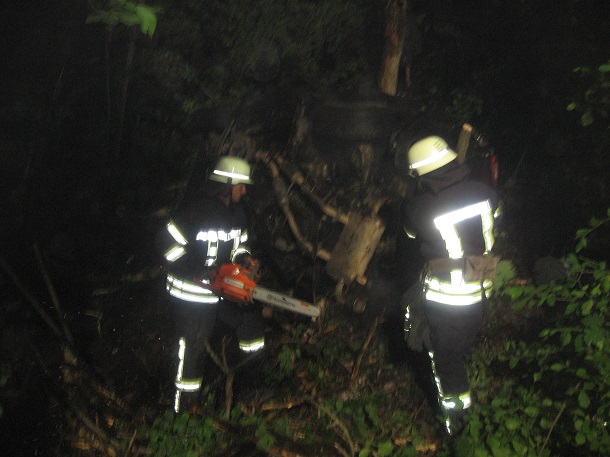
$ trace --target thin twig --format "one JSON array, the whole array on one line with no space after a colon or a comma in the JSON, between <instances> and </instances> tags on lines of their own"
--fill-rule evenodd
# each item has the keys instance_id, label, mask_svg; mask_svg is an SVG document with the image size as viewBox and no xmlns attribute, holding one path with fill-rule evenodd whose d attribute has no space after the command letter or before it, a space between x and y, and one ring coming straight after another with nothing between
<instances>
[{"instance_id":1,"label":"thin twig","mask_svg":"<svg viewBox=\"0 0 610 457\"><path fill-rule=\"evenodd\" d=\"M129 443L129 444L125 452L124 457L128 457L129 454L135 441L135 439L137 435L137 427L134 431Z\"/></svg>"},{"instance_id":2,"label":"thin twig","mask_svg":"<svg viewBox=\"0 0 610 457\"><path fill-rule=\"evenodd\" d=\"M59 321L65 337L71 345L74 345L74 339L65 321L63 312L55 290L45 265L39 248L37 244L34 244L33 248L38 265L46 285L55 309L58 315Z\"/></svg>"},{"instance_id":3,"label":"thin twig","mask_svg":"<svg viewBox=\"0 0 610 457\"><path fill-rule=\"evenodd\" d=\"M331 418L331 419L341 432L340 434L343 439L349 446L351 453L348 455L354 455L356 451L356 445L351 438L349 431L347 427L334 412L327 408L321 403L317 401L310 397L306 397L306 401L316 407L321 411Z\"/></svg>"},{"instance_id":4,"label":"thin twig","mask_svg":"<svg viewBox=\"0 0 610 457\"><path fill-rule=\"evenodd\" d=\"M350 457L354 454L350 454L337 443L334 443L333 447L343 456L346 457Z\"/></svg>"},{"instance_id":5,"label":"thin twig","mask_svg":"<svg viewBox=\"0 0 610 457\"><path fill-rule=\"evenodd\" d=\"M231 411L233 400L233 387L235 375L233 371L227 375L225 386L225 411L226 417L229 417Z\"/></svg>"},{"instance_id":6,"label":"thin twig","mask_svg":"<svg viewBox=\"0 0 610 457\"><path fill-rule=\"evenodd\" d=\"M266 411L286 409L290 409L296 406L300 405L306 401L303 399L296 400L280 403L270 403L264 404L260 407L261 411Z\"/></svg>"},{"instance_id":7,"label":"thin twig","mask_svg":"<svg viewBox=\"0 0 610 457\"><path fill-rule=\"evenodd\" d=\"M50 328L57 337L63 337L62 332L44 310L40 304L36 299L24 286L11 269L2 256L0 256L0 265L5 272L11 279L19 290L28 300L44 321Z\"/></svg>"},{"instance_id":8,"label":"thin twig","mask_svg":"<svg viewBox=\"0 0 610 457\"><path fill-rule=\"evenodd\" d=\"M102 430L90 419L77 407L67 400L68 407L89 431L99 438L101 441L107 445L107 449L113 450L115 456L117 454L116 450L120 448L120 442L115 439L110 437Z\"/></svg>"},{"instance_id":9,"label":"thin twig","mask_svg":"<svg viewBox=\"0 0 610 457\"><path fill-rule=\"evenodd\" d=\"M562 406L556 416L546 436L539 454L541 456L548 443L550 439L550 436L554 428L567 405L567 400L569 399L567 399L563 402Z\"/></svg>"},{"instance_id":10,"label":"thin twig","mask_svg":"<svg viewBox=\"0 0 610 457\"><path fill-rule=\"evenodd\" d=\"M377 316L374 321L369 330L367 337L359 354L351 374L351 381L354 381L359 374L361 364L365 354L377 330L380 318L381 317Z\"/></svg>"}]
</instances>

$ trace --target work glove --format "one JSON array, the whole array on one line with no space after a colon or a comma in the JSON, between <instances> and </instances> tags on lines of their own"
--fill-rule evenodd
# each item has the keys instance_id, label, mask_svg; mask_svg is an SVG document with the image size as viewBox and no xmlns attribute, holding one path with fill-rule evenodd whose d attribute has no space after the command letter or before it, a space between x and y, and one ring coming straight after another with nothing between
<instances>
[{"instance_id":1,"label":"work glove","mask_svg":"<svg viewBox=\"0 0 610 457\"><path fill-rule=\"evenodd\" d=\"M401 305L405 311L404 334L404 339L410 349L419 352L432 347L431 342L429 325L426 313L425 312L423 286L421 283L417 282L406 291L402 298Z\"/></svg>"}]
</instances>

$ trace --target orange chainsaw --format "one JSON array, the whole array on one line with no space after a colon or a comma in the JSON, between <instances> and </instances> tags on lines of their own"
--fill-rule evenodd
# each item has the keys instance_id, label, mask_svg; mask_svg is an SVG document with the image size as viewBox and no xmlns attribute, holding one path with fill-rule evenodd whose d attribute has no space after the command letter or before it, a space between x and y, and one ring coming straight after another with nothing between
<instances>
[{"instance_id":1,"label":"orange chainsaw","mask_svg":"<svg viewBox=\"0 0 610 457\"><path fill-rule=\"evenodd\" d=\"M222 265L217 269L211 270L208 278L210 284L198 281L201 286L212 291L215 294L230 301L241 303L247 303L254 299L287 310L310 317L318 317L320 314L320 309L311 304L295 298L258 286L256 282L260 277L258 273L257 269L249 269L239 264L228 263Z\"/></svg>"}]
</instances>

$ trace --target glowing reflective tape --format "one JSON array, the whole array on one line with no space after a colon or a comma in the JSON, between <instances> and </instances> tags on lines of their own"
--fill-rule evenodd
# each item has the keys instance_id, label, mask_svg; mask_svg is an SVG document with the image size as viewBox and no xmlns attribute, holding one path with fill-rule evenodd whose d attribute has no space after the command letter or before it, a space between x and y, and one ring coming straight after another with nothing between
<instances>
[{"instance_id":1,"label":"glowing reflective tape","mask_svg":"<svg viewBox=\"0 0 610 457\"><path fill-rule=\"evenodd\" d=\"M182 257L186 252L186 251L183 247L179 245L175 245L175 246L171 248L165 253L165 257L168 262L173 262Z\"/></svg>"},{"instance_id":2,"label":"glowing reflective tape","mask_svg":"<svg viewBox=\"0 0 610 457\"><path fill-rule=\"evenodd\" d=\"M180 403L182 391L178 389L176 389L174 401L174 411L176 414L179 413L180 407Z\"/></svg>"},{"instance_id":3,"label":"glowing reflective tape","mask_svg":"<svg viewBox=\"0 0 610 457\"><path fill-rule=\"evenodd\" d=\"M202 231L198 232L196 236L196 240L203 241L210 241L214 242L221 241L228 241L236 239L240 239L241 233L241 229L232 229L229 233L222 230L216 231L212 230L206 231Z\"/></svg>"},{"instance_id":4,"label":"glowing reflective tape","mask_svg":"<svg viewBox=\"0 0 610 457\"><path fill-rule=\"evenodd\" d=\"M173 296L181 300L190 302L212 304L217 303L219 299L215 296L211 296L207 297L199 295L192 294L175 289L171 288L168 288L168 293Z\"/></svg>"},{"instance_id":5,"label":"glowing reflective tape","mask_svg":"<svg viewBox=\"0 0 610 457\"><path fill-rule=\"evenodd\" d=\"M456 395L446 396L442 398L441 402L444 408L448 410L456 409L461 410L469 408L471 405L471 400L470 391L469 391Z\"/></svg>"},{"instance_id":6,"label":"glowing reflective tape","mask_svg":"<svg viewBox=\"0 0 610 457\"><path fill-rule=\"evenodd\" d=\"M494 244L493 233L493 216L490 203L486 200L439 216L434 219L434 223L445 242L446 248L450 258L459 258L463 256L463 249L460 237L455 226L458 223L470 218L478 216L481 218L482 230L482 234L485 242L486 252L490 252Z\"/></svg>"},{"instance_id":7,"label":"glowing reflective tape","mask_svg":"<svg viewBox=\"0 0 610 457\"><path fill-rule=\"evenodd\" d=\"M176 388L182 391L187 392L193 392L199 390L201 386L202 381L201 380L197 380L191 381L182 380L181 382L176 382L175 384Z\"/></svg>"},{"instance_id":8,"label":"glowing reflective tape","mask_svg":"<svg viewBox=\"0 0 610 457\"><path fill-rule=\"evenodd\" d=\"M432 155L415 163L411 164L410 169L417 169L429 164L433 163L439 160L443 157L450 151L446 148L442 150L435 150Z\"/></svg>"},{"instance_id":9,"label":"glowing reflective tape","mask_svg":"<svg viewBox=\"0 0 610 457\"><path fill-rule=\"evenodd\" d=\"M186 239L182 234L173 221L169 221L166 226L169 233L171 234L175 241L181 245L185 245L187 244L187 240Z\"/></svg>"},{"instance_id":10,"label":"glowing reflective tape","mask_svg":"<svg viewBox=\"0 0 610 457\"><path fill-rule=\"evenodd\" d=\"M249 180L249 176L247 175L242 174L233 172L227 172L215 169L213 173L218 175L223 176L230 178L235 179Z\"/></svg>"},{"instance_id":11,"label":"glowing reflective tape","mask_svg":"<svg viewBox=\"0 0 610 457\"><path fill-rule=\"evenodd\" d=\"M202 287L192 282L183 280L175 277L168 273L167 279L167 283L174 288L193 293L205 295L213 295L213 293L208 289ZM200 281L205 284L209 284L209 280L203 279Z\"/></svg>"},{"instance_id":12,"label":"glowing reflective tape","mask_svg":"<svg viewBox=\"0 0 610 457\"><path fill-rule=\"evenodd\" d=\"M231 256L231 260L234 261L235 261L238 256L244 254L250 254L250 251L247 249L243 247L238 247L240 248L235 249Z\"/></svg>"},{"instance_id":13,"label":"glowing reflective tape","mask_svg":"<svg viewBox=\"0 0 610 457\"><path fill-rule=\"evenodd\" d=\"M240 341L239 344L240 349L245 352L255 352L263 348L264 346L264 337L261 338L256 340L255 340L247 342L245 341Z\"/></svg>"},{"instance_id":14,"label":"glowing reflective tape","mask_svg":"<svg viewBox=\"0 0 610 457\"><path fill-rule=\"evenodd\" d=\"M450 295L469 295L479 293L481 292L481 284L478 282L473 282L463 283L456 285L452 283L441 281L436 278L432 277L425 280L429 290L432 290ZM488 280L483 283L484 287L491 284L492 283Z\"/></svg>"},{"instance_id":15,"label":"glowing reflective tape","mask_svg":"<svg viewBox=\"0 0 610 457\"><path fill-rule=\"evenodd\" d=\"M219 298L209 290L190 282L181 280L170 275L167 275L166 288L169 294L181 300L191 302L212 304L218 302ZM207 282L205 279L203 282Z\"/></svg>"},{"instance_id":16,"label":"glowing reflective tape","mask_svg":"<svg viewBox=\"0 0 610 457\"><path fill-rule=\"evenodd\" d=\"M481 300L481 295L476 296L461 296L449 295L430 290L426 292L426 300L432 301L443 304L454 306L466 306L471 305L477 303Z\"/></svg>"},{"instance_id":17,"label":"glowing reflective tape","mask_svg":"<svg viewBox=\"0 0 610 457\"><path fill-rule=\"evenodd\" d=\"M176 377L176 383L182 380L183 373L184 361L186 347L186 343L185 338L181 337L179 340L179 345L178 354L179 362ZM181 394L182 390L177 388L176 390L174 402L174 412L178 413L180 408L180 404Z\"/></svg>"}]
</instances>

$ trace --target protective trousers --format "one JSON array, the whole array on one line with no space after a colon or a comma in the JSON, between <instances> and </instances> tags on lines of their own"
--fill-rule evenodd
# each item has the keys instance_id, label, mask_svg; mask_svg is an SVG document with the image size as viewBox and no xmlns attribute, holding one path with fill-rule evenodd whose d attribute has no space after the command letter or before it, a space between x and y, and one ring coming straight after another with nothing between
<instances>
[{"instance_id":1,"label":"protective trousers","mask_svg":"<svg viewBox=\"0 0 610 457\"><path fill-rule=\"evenodd\" d=\"M176 325L176 334L178 338L178 364L175 381L176 389L174 408L175 412L188 409L198 398L203 381L207 361L206 346L209 342L215 327L217 320L235 331L241 352L251 353L261 350L264 345L264 331L262 317L259 308L252 306L241 307L235 303L222 300L216 303L193 303L173 299Z\"/></svg>"},{"instance_id":2,"label":"protective trousers","mask_svg":"<svg viewBox=\"0 0 610 457\"><path fill-rule=\"evenodd\" d=\"M178 366L176 372L175 384L176 388L174 407L176 413L189 408L192 403L197 399L202 384L206 358L206 344L210 339L217 318L219 303L193 303L172 299L172 303L175 317L175 332L178 339Z\"/></svg>"},{"instance_id":3,"label":"protective trousers","mask_svg":"<svg viewBox=\"0 0 610 457\"><path fill-rule=\"evenodd\" d=\"M437 384L441 405L448 417L446 423L449 432L451 416L458 417L470 406L470 389L464 360L473 344L481 327L483 318L483 302L462 306L453 306L430 301L426 301L426 312L429 322L432 347L431 356L434 373Z\"/></svg>"}]
</instances>

